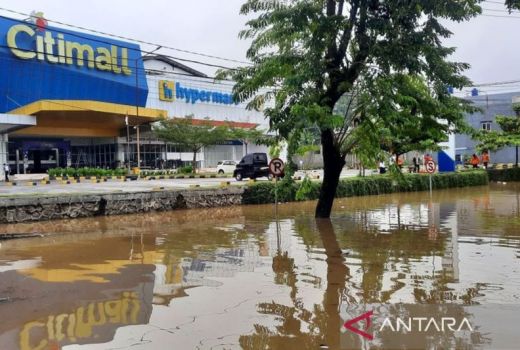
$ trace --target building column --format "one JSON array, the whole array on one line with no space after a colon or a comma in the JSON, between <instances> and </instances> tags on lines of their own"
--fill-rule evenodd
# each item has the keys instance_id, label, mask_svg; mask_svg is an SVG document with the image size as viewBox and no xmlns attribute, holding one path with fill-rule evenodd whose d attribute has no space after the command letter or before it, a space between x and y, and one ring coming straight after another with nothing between
<instances>
[{"instance_id":1,"label":"building column","mask_svg":"<svg viewBox=\"0 0 520 350\"><path fill-rule=\"evenodd\" d=\"M8 152L8 135L6 134L0 134L0 163L2 166L2 180L5 179L5 173L4 169L3 164L7 164L9 159Z\"/></svg>"},{"instance_id":2,"label":"building column","mask_svg":"<svg viewBox=\"0 0 520 350\"><path fill-rule=\"evenodd\" d=\"M119 164L122 168L124 166L126 158L126 149L127 145L116 141L116 153L115 151L116 162L119 162Z\"/></svg>"}]
</instances>

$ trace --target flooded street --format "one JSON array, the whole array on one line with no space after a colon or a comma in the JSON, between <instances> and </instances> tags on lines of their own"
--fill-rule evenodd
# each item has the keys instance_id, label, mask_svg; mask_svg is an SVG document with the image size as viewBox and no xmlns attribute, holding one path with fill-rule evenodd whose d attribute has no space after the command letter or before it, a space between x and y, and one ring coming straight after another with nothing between
<instances>
[{"instance_id":1,"label":"flooded street","mask_svg":"<svg viewBox=\"0 0 520 350\"><path fill-rule=\"evenodd\" d=\"M277 219L273 206L250 206L205 210L196 210L0 226L1 233L39 233L47 237L2 241L0 252L0 349L274 349L371 349L412 348L517 349L520 337L517 333L520 316L520 184L495 184L488 187L437 191L430 202L427 192L366 197L337 200L332 220L314 220L314 202L279 205ZM414 317L453 317L455 331L435 327L397 331L396 317ZM366 313L373 318L371 326L368 317L353 326L366 334L345 330L344 322Z\"/></svg>"}]
</instances>

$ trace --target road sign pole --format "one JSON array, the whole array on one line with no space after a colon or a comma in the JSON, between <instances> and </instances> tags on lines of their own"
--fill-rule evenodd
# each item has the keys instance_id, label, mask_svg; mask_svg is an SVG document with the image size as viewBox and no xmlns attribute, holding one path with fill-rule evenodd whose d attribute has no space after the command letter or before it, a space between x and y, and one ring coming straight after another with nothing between
<instances>
[{"instance_id":1,"label":"road sign pole","mask_svg":"<svg viewBox=\"0 0 520 350\"><path fill-rule=\"evenodd\" d=\"M278 197L277 192L278 176L275 176L275 214L277 218Z\"/></svg>"},{"instance_id":2,"label":"road sign pole","mask_svg":"<svg viewBox=\"0 0 520 350\"><path fill-rule=\"evenodd\" d=\"M426 165L426 170L429 174L429 181L430 193L430 197L432 197L432 174L435 172L436 168L436 164L433 160L429 160L425 165Z\"/></svg>"},{"instance_id":3,"label":"road sign pole","mask_svg":"<svg viewBox=\"0 0 520 350\"><path fill-rule=\"evenodd\" d=\"M284 168L284 164L282 160L278 158L276 158L271 160L269 164L269 170L270 174L274 177L275 181L275 215L277 215L278 197L278 192L277 188L278 184L278 178L283 175Z\"/></svg>"},{"instance_id":4,"label":"road sign pole","mask_svg":"<svg viewBox=\"0 0 520 350\"><path fill-rule=\"evenodd\" d=\"M432 197L432 175L430 172L429 177L429 181L430 193L430 197Z\"/></svg>"}]
</instances>

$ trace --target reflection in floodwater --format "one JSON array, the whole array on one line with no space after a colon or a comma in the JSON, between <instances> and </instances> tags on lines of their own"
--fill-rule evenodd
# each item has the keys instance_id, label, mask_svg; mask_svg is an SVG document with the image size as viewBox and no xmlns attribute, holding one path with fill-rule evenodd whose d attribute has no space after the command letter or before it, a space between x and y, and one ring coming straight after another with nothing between
<instances>
[{"instance_id":1,"label":"reflection in floodwater","mask_svg":"<svg viewBox=\"0 0 520 350\"><path fill-rule=\"evenodd\" d=\"M506 304L512 311L520 298L520 214L519 185L495 185L490 187L436 192L431 202L427 193L389 195L338 200L332 220L315 220L312 216L314 203L280 205L276 219L272 206L257 206L112 217L2 226L0 231L51 234L48 238L2 242L0 253L0 349L117 348L224 348L239 347L251 349L375 348L446 348L515 347L514 337L494 334L497 321L489 305ZM342 328L343 322L370 310L391 318L423 313L433 317L468 317L476 329L455 334L449 332L417 333L401 334L376 328L377 319L369 330L375 338L370 341Z\"/></svg>"}]
</instances>

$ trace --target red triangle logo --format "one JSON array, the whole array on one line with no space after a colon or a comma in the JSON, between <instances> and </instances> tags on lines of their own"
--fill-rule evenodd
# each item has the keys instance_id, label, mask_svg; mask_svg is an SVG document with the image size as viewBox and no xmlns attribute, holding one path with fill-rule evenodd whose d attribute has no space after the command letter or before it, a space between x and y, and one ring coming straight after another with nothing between
<instances>
[{"instance_id":1,"label":"red triangle logo","mask_svg":"<svg viewBox=\"0 0 520 350\"><path fill-rule=\"evenodd\" d=\"M365 332L370 327L371 323L371 318L373 315L373 311L369 311L357 317L347 321L344 323L343 327L361 336L370 340L373 340L374 338L372 334ZM361 321L366 320L364 331L358 328L353 327L353 325Z\"/></svg>"}]
</instances>

